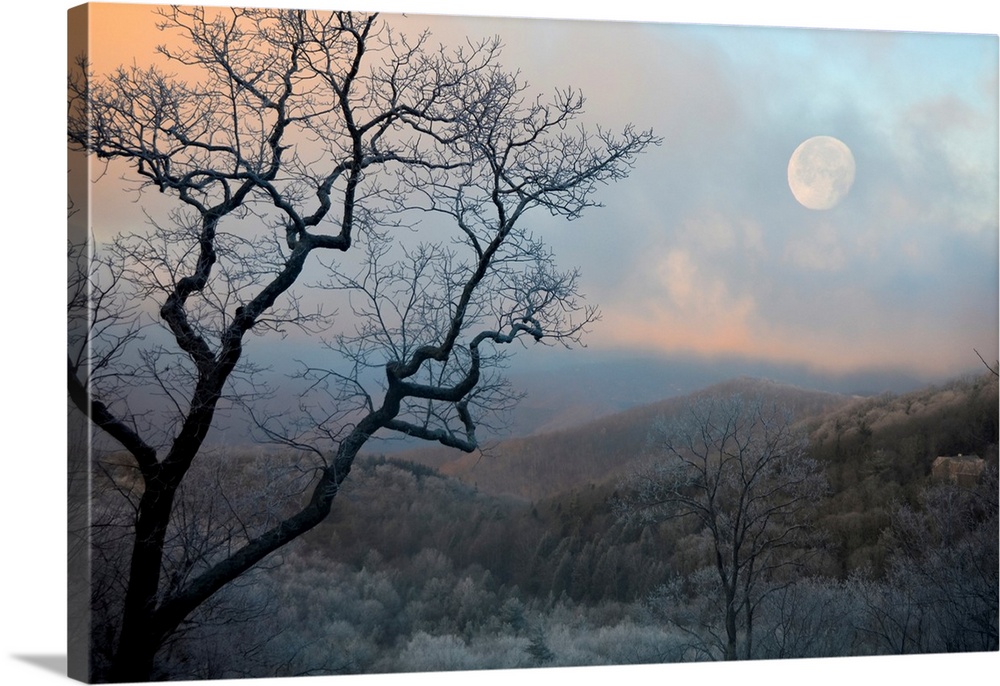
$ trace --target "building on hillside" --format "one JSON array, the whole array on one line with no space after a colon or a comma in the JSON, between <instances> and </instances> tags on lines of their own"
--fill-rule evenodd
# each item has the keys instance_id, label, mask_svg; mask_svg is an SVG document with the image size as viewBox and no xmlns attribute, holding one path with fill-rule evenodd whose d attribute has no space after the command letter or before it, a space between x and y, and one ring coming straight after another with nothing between
<instances>
[{"instance_id":1,"label":"building on hillside","mask_svg":"<svg viewBox=\"0 0 1000 686\"><path fill-rule=\"evenodd\" d=\"M970 487L975 485L985 468L985 461L977 456L966 456L961 454L956 456L938 456L932 464L931 471L932 479L939 481L949 481L963 487Z\"/></svg>"}]
</instances>

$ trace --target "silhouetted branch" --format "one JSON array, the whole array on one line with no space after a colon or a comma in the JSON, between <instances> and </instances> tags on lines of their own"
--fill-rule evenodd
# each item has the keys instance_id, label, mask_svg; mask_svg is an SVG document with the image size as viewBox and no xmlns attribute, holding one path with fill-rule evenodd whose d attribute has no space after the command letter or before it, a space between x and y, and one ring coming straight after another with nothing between
<instances>
[{"instance_id":1,"label":"silhouetted branch","mask_svg":"<svg viewBox=\"0 0 1000 686\"><path fill-rule=\"evenodd\" d=\"M994 375L1000 377L1000 361L998 361L991 366L983 357L978 351L974 349L974 351L979 358L989 371Z\"/></svg>"}]
</instances>

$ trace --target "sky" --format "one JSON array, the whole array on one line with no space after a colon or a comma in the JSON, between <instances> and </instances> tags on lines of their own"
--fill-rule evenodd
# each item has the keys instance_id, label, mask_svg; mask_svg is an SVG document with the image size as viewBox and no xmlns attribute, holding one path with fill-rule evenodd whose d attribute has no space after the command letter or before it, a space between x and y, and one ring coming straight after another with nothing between
<instances>
[{"instance_id":1,"label":"sky","mask_svg":"<svg viewBox=\"0 0 1000 686\"><path fill-rule=\"evenodd\" d=\"M632 177L601 194L606 206L571 225L552 226L545 234L561 260L582 267L585 289L601 306L605 317L590 338L592 346L783 360L831 371L894 367L928 375L949 374L977 364L972 348L989 351L997 348L997 43L995 37L642 24L441 21L438 35L498 33L507 37L507 58L538 86L573 83L589 96L588 116L593 122L651 127L665 139L662 146L641 158ZM815 135L836 136L852 149L858 167L849 196L829 211L810 210L796 203L787 184L787 160L799 143Z\"/></svg>"},{"instance_id":2,"label":"sky","mask_svg":"<svg viewBox=\"0 0 1000 686\"><path fill-rule=\"evenodd\" d=\"M630 178L598 192L603 206L570 223L537 215L527 221L553 247L560 267L580 266L583 291L603 312L587 340L593 351L742 358L787 363L829 374L888 369L931 380L961 374L980 364L974 350L996 358L998 295L997 37L986 35L654 23L386 14L387 22L409 32L430 28L433 40L452 46L469 37L502 36L505 66L519 71L538 94L571 84L588 97L584 123L619 129L629 123L662 135L663 145L642 155ZM847 196L829 210L811 210L797 203L786 181L789 156L802 141L817 135L834 136L849 146L856 161L856 178ZM97 70L124 62L149 63L158 37L144 7L103 6L117 15L108 40L93 35ZM107 179L95 187L95 209L112 208L110 215L93 217L99 232L136 224L139 205L116 202L121 190ZM146 196L155 210L162 199Z\"/></svg>"}]
</instances>

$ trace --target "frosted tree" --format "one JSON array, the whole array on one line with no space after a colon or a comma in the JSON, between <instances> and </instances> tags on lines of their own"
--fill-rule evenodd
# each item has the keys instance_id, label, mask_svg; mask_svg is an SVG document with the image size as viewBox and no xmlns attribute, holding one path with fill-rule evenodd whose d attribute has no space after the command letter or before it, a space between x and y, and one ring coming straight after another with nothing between
<instances>
[{"instance_id":1,"label":"frosted tree","mask_svg":"<svg viewBox=\"0 0 1000 686\"><path fill-rule=\"evenodd\" d=\"M705 654L729 660L752 657L754 618L760 603L772 586L803 561L805 536L810 530L810 510L826 490L826 482L817 464L805 454L806 438L794 429L789 412L762 398L745 398L739 395L723 398L707 396L696 401L679 416L662 424L654 433L652 459L623 482L626 494L615 505L623 519L645 524L677 518L691 518L706 543L705 567L686 580L676 580L660 591L677 604L692 594L696 600L683 615L674 616L675 623L696 639L696 647Z\"/></svg>"}]
</instances>

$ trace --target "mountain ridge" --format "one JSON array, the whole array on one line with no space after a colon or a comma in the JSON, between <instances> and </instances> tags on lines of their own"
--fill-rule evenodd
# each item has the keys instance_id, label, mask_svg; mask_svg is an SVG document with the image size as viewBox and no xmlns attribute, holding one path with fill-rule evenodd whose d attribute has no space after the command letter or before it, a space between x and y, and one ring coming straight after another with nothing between
<instances>
[{"instance_id":1,"label":"mountain ridge","mask_svg":"<svg viewBox=\"0 0 1000 686\"><path fill-rule=\"evenodd\" d=\"M657 422L678 412L696 398L706 396L757 395L774 400L788 407L796 421L843 405L859 397L824 391L815 391L780 382L744 376L711 385L695 392L666 398L595 418L583 423L491 442L478 453L468 454L439 446L424 446L399 453L397 457L433 468L448 476L457 478L495 495L512 495L532 500L543 498L565 490L619 478L647 452L649 434Z\"/></svg>"}]
</instances>

